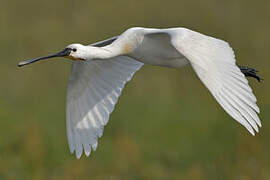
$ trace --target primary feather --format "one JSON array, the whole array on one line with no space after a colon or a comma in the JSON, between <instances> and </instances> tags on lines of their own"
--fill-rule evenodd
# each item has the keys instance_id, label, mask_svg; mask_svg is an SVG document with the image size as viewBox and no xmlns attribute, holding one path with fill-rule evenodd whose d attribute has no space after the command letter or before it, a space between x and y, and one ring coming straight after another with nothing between
<instances>
[{"instance_id":1,"label":"primary feather","mask_svg":"<svg viewBox=\"0 0 270 180\"><path fill-rule=\"evenodd\" d=\"M77 61L72 64L71 74L68 87L67 96L67 128L68 140L71 153L75 151L78 159L84 150L86 155L90 155L91 149L96 150L98 142L98 137L101 137L103 133L103 128L108 122L110 113L112 112L119 96L126 82L130 80L135 72L140 69L143 64L125 56L115 58L105 61L89 61L81 62Z\"/></svg>"}]
</instances>

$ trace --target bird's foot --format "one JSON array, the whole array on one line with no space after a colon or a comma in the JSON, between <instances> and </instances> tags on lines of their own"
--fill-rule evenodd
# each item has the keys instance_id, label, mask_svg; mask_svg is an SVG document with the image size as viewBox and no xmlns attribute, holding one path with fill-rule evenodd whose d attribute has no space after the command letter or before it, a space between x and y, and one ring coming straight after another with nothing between
<instances>
[{"instance_id":1,"label":"bird's foot","mask_svg":"<svg viewBox=\"0 0 270 180\"><path fill-rule=\"evenodd\" d=\"M243 74L247 77L252 77L258 80L258 82L261 82L263 80L257 73L258 71L252 68L245 66L238 66Z\"/></svg>"}]
</instances>

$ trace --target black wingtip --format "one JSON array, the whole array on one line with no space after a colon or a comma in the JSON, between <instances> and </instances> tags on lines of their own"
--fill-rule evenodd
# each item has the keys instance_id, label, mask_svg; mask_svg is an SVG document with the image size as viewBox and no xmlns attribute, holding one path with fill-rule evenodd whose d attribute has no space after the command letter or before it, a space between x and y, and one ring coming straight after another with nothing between
<instances>
[{"instance_id":1,"label":"black wingtip","mask_svg":"<svg viewBox=\"0 0 270 180\"><path fill-rule=\"evenodd\" d=\"M259 82L263 81L263 77L262 79L257 73L257 72L260 72L255 69L245 66L238 66L243 74L247 77L252 77L258 80L258 82Z\"/></svg>"}]
</instances>

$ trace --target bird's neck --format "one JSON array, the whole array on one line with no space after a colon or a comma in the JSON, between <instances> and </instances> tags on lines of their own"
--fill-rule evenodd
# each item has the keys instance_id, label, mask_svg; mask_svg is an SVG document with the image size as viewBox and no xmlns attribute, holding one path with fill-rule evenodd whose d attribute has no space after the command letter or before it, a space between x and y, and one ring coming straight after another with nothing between
<instances>
[{"instance_id":1,"label":"bird's neck","mask_svg":"<svg viewBox=\"0 0 270 180\"><path fill-rule=\"evenodd\" d=\"M85 55L87 60L95 60L95 59L99 60L112 58L123 54L116 48L114 46L108 45L109 46L100 47L90 46L86 46L86 53Z\"/></svg>"}]
</instances>

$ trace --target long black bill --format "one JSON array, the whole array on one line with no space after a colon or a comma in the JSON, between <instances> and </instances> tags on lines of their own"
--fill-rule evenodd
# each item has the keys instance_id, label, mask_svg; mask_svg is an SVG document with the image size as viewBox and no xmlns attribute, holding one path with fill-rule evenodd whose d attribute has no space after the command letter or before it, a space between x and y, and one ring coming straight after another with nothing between
<instances>
[{"instance_id":1,"label":"long black bill","mask_svg":"<svg viewBox=\"0 0 270 180\"><path fill-rule=\"evenodd\" d=\"M62 57L69 56L71 51L73 50L69 48L65 48L65 49L57 53L50 55L37 58L23 61L18 63L18 65L19 67L33 63L38 61L47 59L57 57Z\"/></svg>"}]
</instances>

